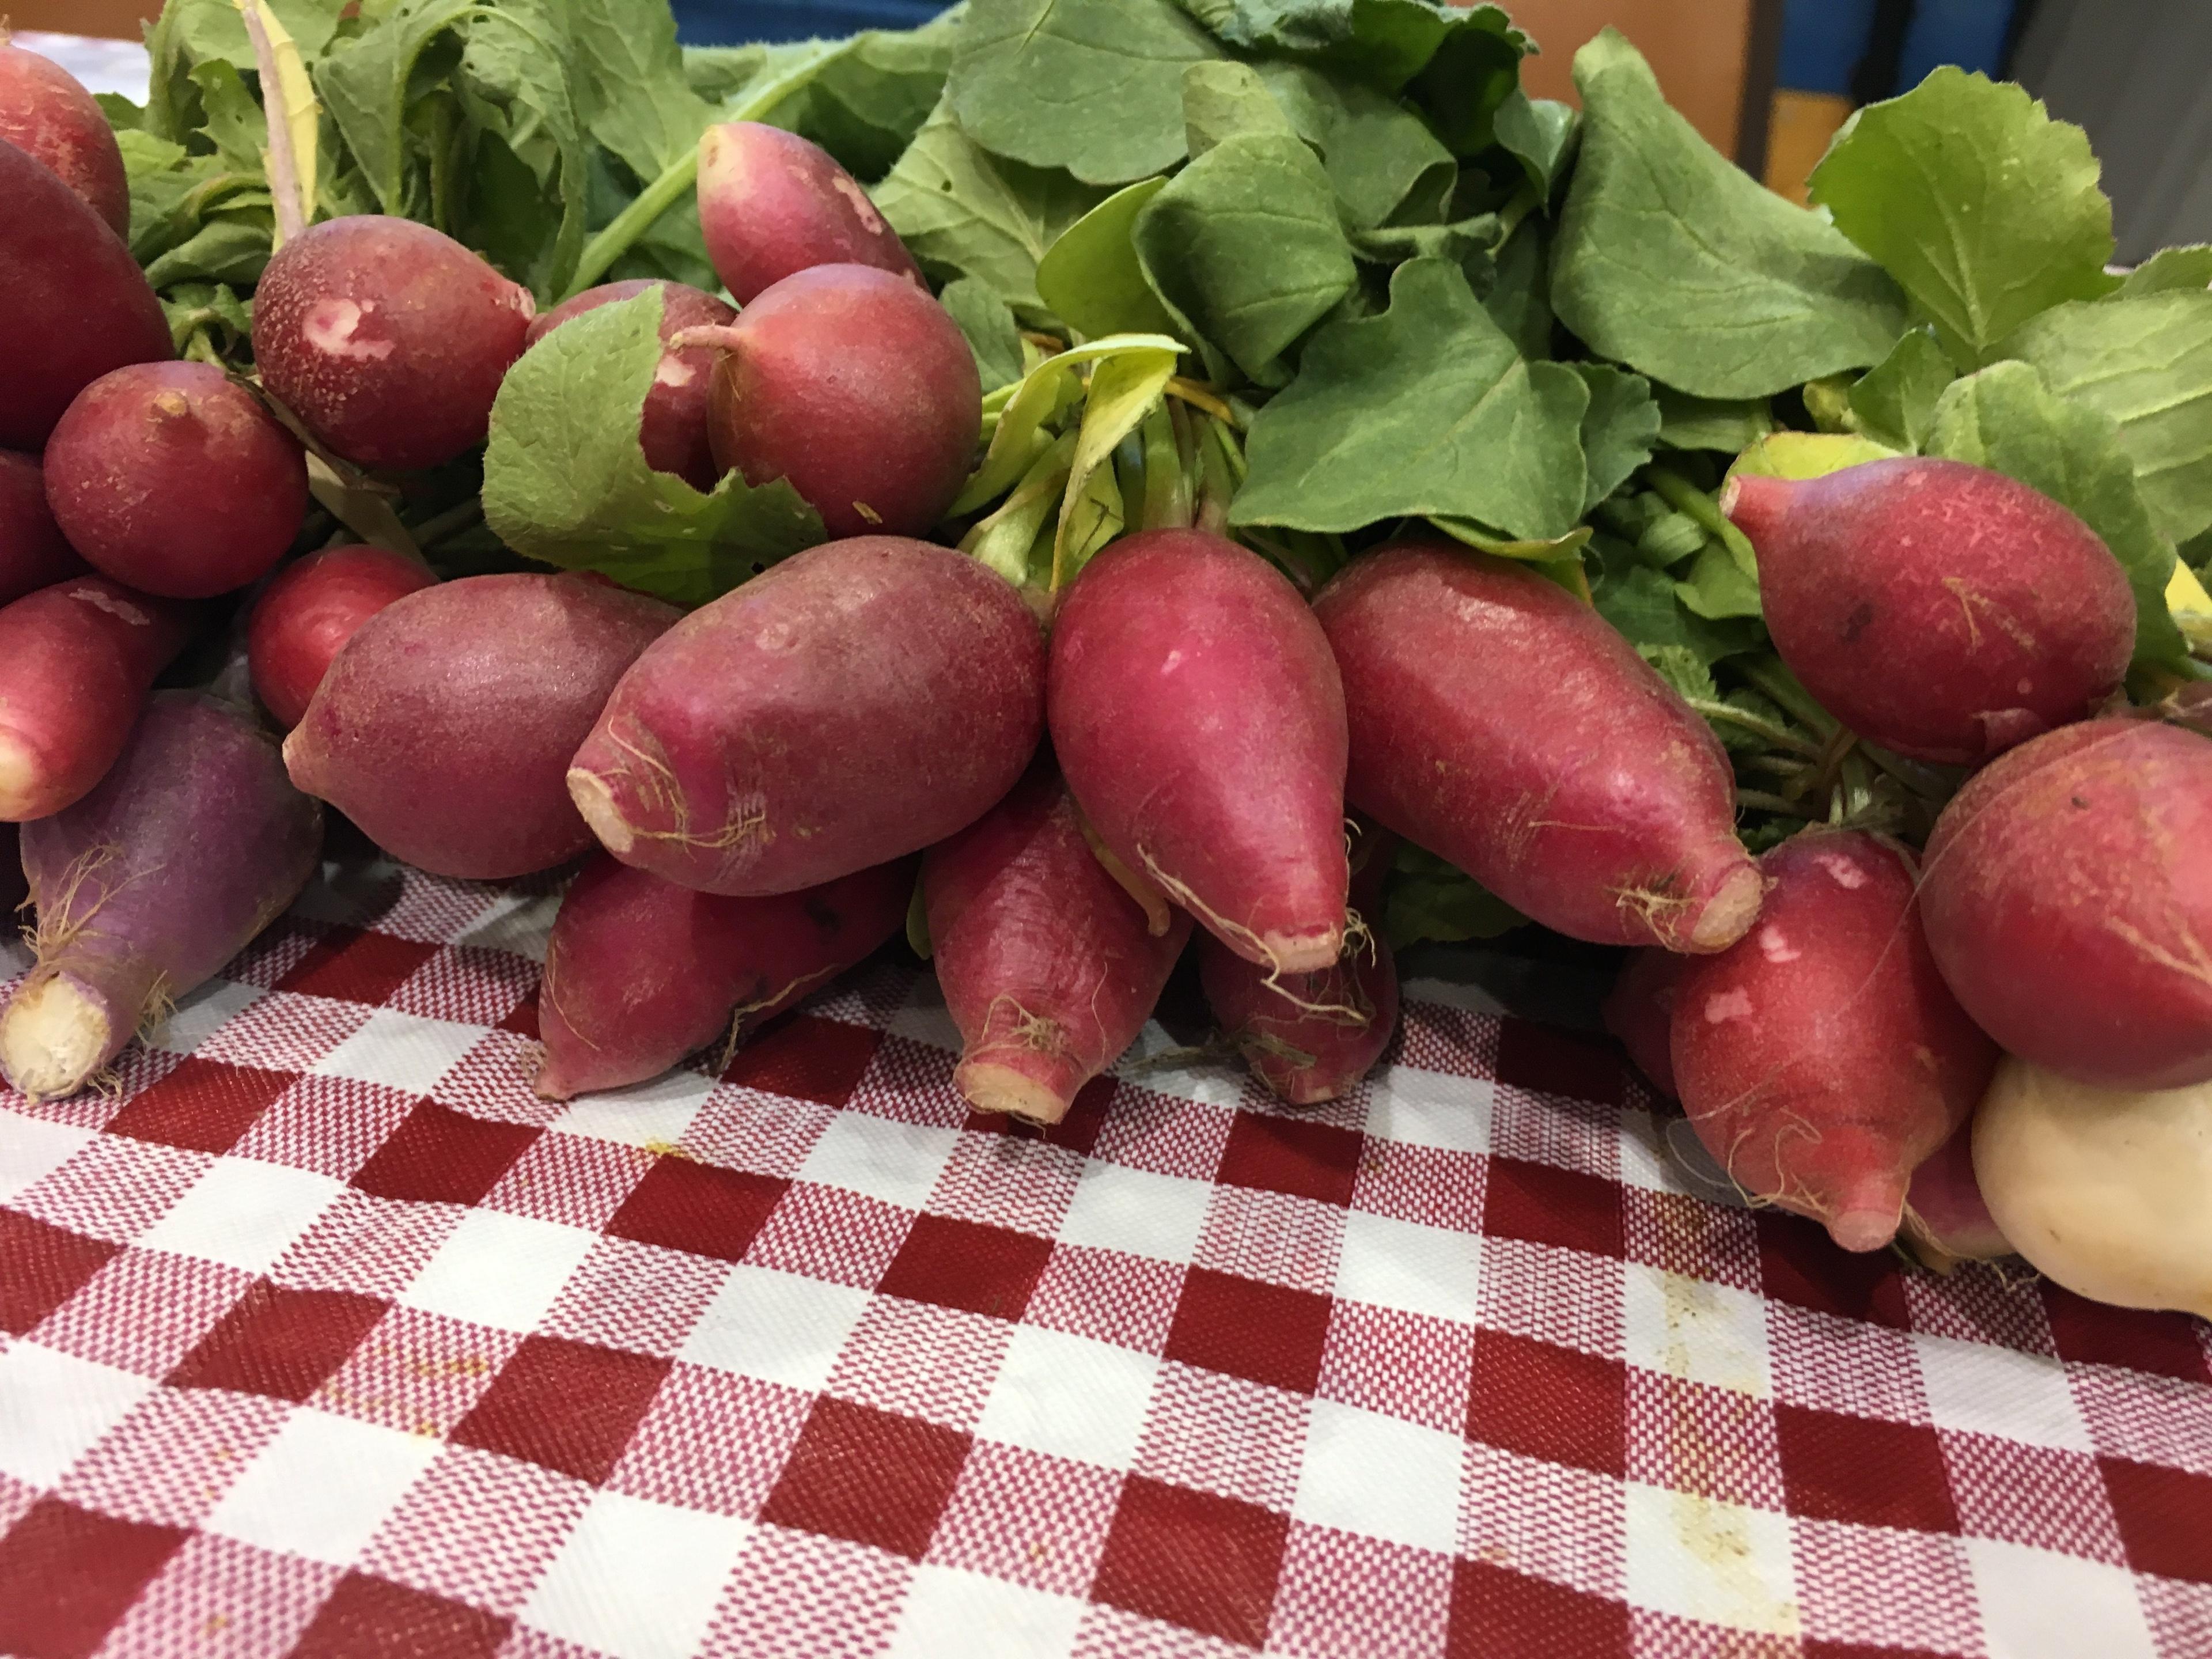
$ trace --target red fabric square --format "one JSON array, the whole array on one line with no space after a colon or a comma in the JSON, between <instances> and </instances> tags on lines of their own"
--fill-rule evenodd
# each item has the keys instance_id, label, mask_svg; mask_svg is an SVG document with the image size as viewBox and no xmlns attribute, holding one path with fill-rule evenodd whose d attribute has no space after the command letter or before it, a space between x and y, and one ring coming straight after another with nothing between
<instances>
[{"instance_id":1,"label":"red fabric square","mask_svg":"<svg viewBox=\"0 0 2212 1659\"><path fill-rule=\"evenodd\" d=\"M595 1485L603 1482L623 1451L670 1369L672 1361L544 1335L528 1336L483 1395L454 1428L451 1440L544 1466Z\"/></svg>"},{"instance_id":2,"label":"red fabric square","mask_svg":"<svg viewBox=\"0 0 2212 1659\"><path fill-rule=\"evenodd\" d=\"M742 1046L722 1075L725 1081L766 1092L840 1107L847 1103L872 1060L880 1036L875 1030L802 1013L777 1023Z\"/></svg>"},{"instance_id":3,"label":"red fabric square","mask_svg":"<svg viewBox=\"0 0 2212 1659\"><path fill-rule=\"evenodd\" d=\"M398 988L435 953L439 946L378 932L333 927L278 982L275 988L290 993L377 1006L387 1003Z\"/></svg>"},{"instance_id":4,"label":"red fabric square","mask_svg":"<svg viewBox=\"0 0 2212 1659\"><path fill-rule=\"evenodd\" d=\"M1508 1018L1500 1023L1496 1075L1498 1083L1578 1101L1619 1106L1624 1101L1626 1073L1618 1050L1603 1042L1539 1024Z\"/></svg>"},{"instance_id":5,"label":"red fabric square","mask_svg":"<svg viewBox=\"0 0 2212 1659\"><path fill-rule=\"evenodd\" d=\"M685 1158L663 1156L647 1171L608 1224L605 1231L617 1237L731 1261L740 1260L790 1185L787 1181L720 1167Z\"/></svg>"},{"instance_id":6,"label":"red fabric square","mask_svg":"<svg viewBox=\"0 0 2212 1659\"><path fill-rule=\"evenodd\" d=\"M470 1117L429 1100L422 1101L353 1177L354 1187L379 1196L404 1200L475 1205L543 1132L539 1127Z\"/></svg>"},{"instance_id":7,"label":"red fabric square","mask_svg":"<svg viewBox=\"0 0 2212 1659\"><path fill-rule=\"evenodd\" d=\"M2203 1583L2212 1583L2212 1477L2156 1465L2111 1457L2098 1458L2130 1565L2139 1571Z\"/></svg>"},{"instance_id":8,"label":"red fabric square","mask_svg":"<svg viewBox=\"0 0 2212 1659\"><path fill-rule=\"evenodd\" d=\"M1310 1119L1241 1112L1235 1118L1216 1177L1221 1184L1258 1188L1310 1199L1340 1207L1348 1206L1358 1178L1364 1137L1358 1132Z\"/></svg>"},{"instance_id":9,"label":"red fabric square","mask_svg":"<svg viewBox=\"0 0 2212 1659\"><path fill-rule=\"evenodd\" d=\"M1091 1592L1097 1601L1256 1649L1266 1638L1289 1529L1288 1516L1249 1504L1133 1475L1126 1481Z\"/></svg>"},{"instance_id":10,"label":"red fabric square","mask_svg":"<svg viewBox=\"0 0 2212 1659\"><path fill-rule=\"evenodd\" d=\"M1489 1160L1482 1227L1488 1236L1519 1239L1617 1258L1625 1255L1621 1189L1617 1183L1593 1176L1547 1164L1495 1155Z\"/></svg>"},{"instance_id":11,"label":"red fabric square","mask_svg":"<svg viewBox=\"0 0 2212 1659\"><path fill-rule=\"evenodd\" d=\"M1821 1228L1808 1220L1770 1209L1756 1212L1763 1290L1769 1297L1815 1310L1901 1329L1910 1328L1910 1317L1903 1277L1890 1251L1853 1254L1837 1249Z\"/></svg>"},{"instance_id":12,"label":"red fabric square","mask_svg":"<svg viewBox=\"0 0 2212 1659\"><path fill-rule=\"evenodd\" d=\"M817 1400L781 1475L760 1513L764 1522L872 1546L915 1561L921 1559L950 1501L973 1441L967 1433L824 1395Z\"/></svg>"},{"instance_id":13,"label":"red fabric square","mask_svg":"<svg viewBox=\"0 0 2212 1659\"><path fill-rule=\"evenodd\" d=\"M1166 1358L1298 1393L1312 1394L1320 1376L1332 1305L1329 1297L1265 1283L1206 1268L1189 1270L1164 1352Z\"/></svg>"},{"instance_id":14,"label":"red fabric square","mask_svg":"<svg viewBox=\"0 0 2212 1659\"><path fill-rule=\"evenodd\" d=\"M533 1042L543 1040L539 1022L538 995L534 989L514 1006L495 1029L520 1035Z\"/></svg>"},{"instance_id":15,"label":"red fabric square","mask_svg":"<svg viewBox=\"0 0 2212 1659\"><path fill-rule=\"evenodd\" d=\"M118 1245L68 1231L17 1211L0 1208L0 1331L25 1334L82 1288L121 1249Z\"/></svg>"},{"instance_id":16,"label":"red fabric square","mask_svg":"<svg viewBox=\"0 0 2212 1659\"><path fill-rule=\"evenodd\" d=\"M386 1311L387 1304L377 1298L335 1291L289 1289L265 1279L257 1281L179 1363L165 1379L171 1387L218 1388L303 1402L340 1367Z\"/></svg>"},{"instance_id":17,"label":"red fabric square","mask_svg":"<svg viewBox=\"0 0 2212 1659\"><path fill-rule=\"evenodd\" d=\"M1775 1415L1784 1486L1792 1513L1816 1519L1953 1534L1961 1530L1939 1437L1934 1428L1777 1403Z\"/></svg>"},{"instance_id":18,"label":"red fabric square","mask_svg":"<svg viewBox=\"0 0 2212 1659\"><path fill-rule=\"evenodd\" d=\"M49 1497L42 1498L0 1540L0 1650L21 1659L81 1659L94 1651L125 1611L190 1534L185 1530L116 1519Z\"/></svg>"},{"instance_id":19,"label":"red fabric square","mask_svg":"<svg viewBox=\"0 0 2212 1659\"><path fill-rule=\"evenodd\" d=\"M1625 1658L1632 1650L1630 1615L1626 1604L1481 1561L1462 1559L1454 1561L1450 1618L1446 1649L1449 1659L1603 1659Z\"/></svg>"},{"instance_id":20,"label":"red fabric square","mask_svg":"<svg viewBox=\"0 0 2212 1659\"><path fill-rule=\"evenodd\" d=\"M917 1218L878 1287L879 1292L1010 1320L1020 1319L1053 1252L1052 1242L1026 1233L925 1212Z\"/></svg>"},{"instance_id":21,"label":"red fabric square","mask_svg":"<svg viewBox=\"0 0 2212 1659\"><path fill-rule=\"evenodd\" d=\"M226 1153L295 1079L294 1073L254 1069L187 1055L167 1075L130 1100L105 1127L110 1133L215 1154Z\"/></svg>"},{"instance_id":22,"label":"red fabric square","mask_svg":"<svg viewBox=\"0 0 2212 1659\"><path fill-rule=\"evenodd\" d=\"M436 1659L490 1659L505 1639L512 1620L449 1599L356 1571L342 1579L292 1650L288 1659L392 1659L396 1656L436 1656Z\"/></svg>"},{"instance_id":23,"label":"red fabric square","mask_svg":"<svg viewBox=\"0 0 2212 1659\"><path fill-rule=\"evenodd\" d=\"M2093 1302L2045 1281L2040 1287L2057 1352L2069 1361L2123 1367L2197 1382L2212 1382L2212 1365L2199 1339L2200 1322L2188 1315L2122 1309Z\"/></svg>"},{"instance_id":24,"label":"red fabric square","mask_svg":"<svg viewBox=\"0 0 2212 1659\"><path fill-rule=\"evenodd\" d=\"M1095 1146L1120 1080L1110 1075L1102 1075L1082 1085L1062 1121L1049 1125L1038 1125L1000 1113L971 1112L963 1127L971 1133L1010 1136L1064 1147L1087 1156Z\"/></svg>"},{"instance_id":25,"label":"red fabric square","mask_svg":"<svg viewBox=\"0 0 2212 1659\"><path fill-rule=\"evenodd\" d=\"M1626 1368L1620 1361L1485 1328L1476 1332L1466 1431L1473 1439L1535 1458L1618 1476L1626 1472Z\"/></svg>"}]
</instances>

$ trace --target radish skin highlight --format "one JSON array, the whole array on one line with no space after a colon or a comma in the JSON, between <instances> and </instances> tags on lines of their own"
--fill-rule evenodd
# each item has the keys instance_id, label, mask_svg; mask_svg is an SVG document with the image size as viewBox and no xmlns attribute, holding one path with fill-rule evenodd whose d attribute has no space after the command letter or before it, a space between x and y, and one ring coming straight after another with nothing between
<instances>
[{"instance_id":1,"label":"radish skin highlight","mask_svg":"<svg viewBox=\"0 0 2212 1659\"><path fill-rule=\"evenodd\" d=\"M32 1099L66 1097L92 1080L149 1020L210 979L295 899L315 868L321 842L321 810L288 783L274 741L239 708L194 692L162 692L151 699L116 765L88 796L59 814L23 826L21 855L39 915L33 969L0 1016L0 1067Z\"/></svg>"}]
</instances>

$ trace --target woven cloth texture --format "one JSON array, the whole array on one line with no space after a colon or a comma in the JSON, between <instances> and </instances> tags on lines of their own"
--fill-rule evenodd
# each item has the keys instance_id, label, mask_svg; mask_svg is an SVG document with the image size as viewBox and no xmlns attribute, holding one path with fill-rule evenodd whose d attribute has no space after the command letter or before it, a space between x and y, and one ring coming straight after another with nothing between
<instances>
[{"instance_id":1,"label":"woven cloth texture","mask_svg":"<svg viewBox=\"0 0 2212 1659\"><path fill-rule=\"evenodd\" d=\"M562 1106L529 1091L536 985L555 886L471 887L379 866L330 872L292 915L123 1060L112 1090L38 1106L0 1091L0 1652L35 1659L374 1656L668 1659L691 1655L1553 1656L1844 1659L2212 1654L2212 1336L2196 1321L2115 1311L1983 1267L1943 1278L1836 1251L1807 1223L1707 1203L1672 1171L1650 1105L1610 1048L1489 1012L1476 992L1415 981L1402 1034L1368 1084L1332 1107L1281 1110L1228 1067L1176 1061L1161 1028L1048 1133L969 1114L949 1085L956 1038L929 977L881 962L765 1033L728 1065Z\"/></svg>"}]
</instances>

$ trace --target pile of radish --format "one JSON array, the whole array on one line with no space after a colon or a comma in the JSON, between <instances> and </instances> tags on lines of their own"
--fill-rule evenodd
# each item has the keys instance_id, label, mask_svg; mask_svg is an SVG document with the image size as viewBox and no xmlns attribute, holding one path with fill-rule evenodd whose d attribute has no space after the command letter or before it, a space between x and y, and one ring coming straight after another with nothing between
<instances>
[{"instance_id":1,"label":"pile of radish","mask_svg":"<svg viewBox=\"0 0 2212 1659\"><path fill-rule=\"evenodd\" d=\"M1626 635L1583 575L1587 526L1547 537L1436 507L1359 525L1243 523L1238 493L1307 388L1249 347L1215 351L1164 291L1104 332L1006 326L1000 369L964 306L824 147L757 119L710 124L696 155L696 234L722 289L633 276L551 304L444 230L393 213L324 213L271 121L272 245L228 355L179 325L131 253L124 159L101 110L64 74L0 37L0 269L12 316L0 411L0 898L24 900L38 962L0 1015L0 1068L30 1097L75 1092L292 903L316 866L326 806L396 858L444 878L489 881L572 868L539 991L538 1090L552 1099L635 1085L746 1035L900 937L931 958L963 1047L953 1082L975 1109L1050 1124L1132 1044L1188 954L1231 1054L1293 1106L1344 1096L1389 1050L1400 1000L1393 944L1449 931L1397 924L1416 878L1626 957L1607 1021L1746 1198L1811 1218L1852 1252L1907 1243L1932 1266L2012 1255L2092 1297L2212 1314L2212 667L2187 652L2145 673L2142 589L2099 528L2006 471L1842 434L1812 380L1789 406L1822 433L1771 433L1703 487L1657 461L1656 407L1637 453L1601 478L1595 447L1569 494L1606 534L1750 565L1771 653L1717 687L1705 657ZM635 365L617 459L595 471L590 431L546 461L524 420ZM583 528L507 532L523 465ZM1537 362L1589 410L1625 371ZM294 49L259 0L248 16L264 84ZM2183 563L2172 586L2177 616L2203 598Z\"/></svg>"}]
</instances>

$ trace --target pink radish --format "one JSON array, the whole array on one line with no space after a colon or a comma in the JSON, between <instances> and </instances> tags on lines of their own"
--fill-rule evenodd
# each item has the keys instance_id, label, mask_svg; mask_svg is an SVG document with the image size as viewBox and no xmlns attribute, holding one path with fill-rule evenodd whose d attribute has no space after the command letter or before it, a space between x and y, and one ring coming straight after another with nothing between
<instances>
[{"instance_id":1,"label":"pink radish","mask_svg":"<svg viewBox=\"0 0 2212 1659\"><path fill-rule=\"evenodd\" d=\"M309 555L286 568L256 600L247 623L247 646L253 690L280 726L288 731L298 723L339 651L368 619L408 594L433 585L436 579L422 563L394 551L374 546L341 546Z\"/></svg>"},{"instance_id":2,"label":"pink radish","mask_svg":"<svg viewBox=\"0 0 2212 1659\"><path fill-rule=\"evenodd\" d=\"M79 392L100 376L127 364L168 360L174 352L165 313L127 247L98 214L50 170L15 145L0 138L0 294L7 299L8 345L0 356L0 447L36 453Z\"/></svg>"},{"instance_id":3,"label":"pink radish","mask_svg":"<svg viewBox=\"0 0 2212 1659\"><path fill-rule=\"evenodd\" d=\"M309 500L303 448L248 389L209 363L173 362L134 365L113 371L86 388L69 408L48 442L44 457L45 483L54 514L70 543L100 572L151 593L179 598L210 598L248 585L275 567L300 532Z\"/></svg>"},{"instance_id":4,"label":"pink radish","mask_svg":"<svg viewBox=\"0 0 2212 1659\"><path fill-rule=\"evenodd\" d=\"M1049 726L1067 785L1109 852L1131 873L1165 892L1239 955L1279 974L1322 971L1335 963L1344 939L1348 882L1343 810L1346 739L1344 692L1325 637L1297 591L1266 561L1224 538L1197 531L1166 530L1129 536L1096 556L1066 592L1054 626L1048 681Z\"/></svg>"},{"instance_id":5,"label":"pink radish","mask_svg":"<svg viewBox=\"0 0 2212 1659\"><path fill-rule=\"evenodd\" d=\"M1619 978L1603 1006L1602 1016L1607 1030L1621 1043L1631 1060L1660 1094L1670 1100L1679 1098L1671 1058L1672 1024L1676 991L1685 958L1668 951L1647 948L1632 952L1624 963Z\"/></svg>"},{"instance_id":6,"label":"pink radish","mask_svg":"<svg viewBox=\"0 0 2212 1659\"><path fill-rule=\"evenodd\" d=\"M271 258L255 295L252 343L265 387L333 453L364 466L416 470L443 465L485 441L493 402L506 372L520 352L535 309L532 295L463 246L428 226L396 217L362 216L326 220L289 241Z\"/></svg>"},{"instance_id":7,"label":"pink radish","mask_svg":"<svg viewBox=\"0 0 2212 1659\"><path fill-rule=\"evenodd\" d=\"M1763 883L1734 832L1735 782L1726 755L1707 726L1595 611L1525 565L1428 538L1401 542L1357 559L1317 596L1314 606L1341 669L1352 733L1348 799L1382 823L1465 871L1491 892L1545 927L1591 942L1710 953L1741 938L1758 912Z\"/></svg>"},{"instance_id":8,"label":"pink radish","mask_svg":"<svg viewBox=\"0 0 2212 1659\"><path fill-rule=\"evenodd\" d=\"M889 272L921 289L921 278L912 258L860 185L826 150L793 133L757 122L732 122L709 127L700 142L697 191L701 226L709 258L724 283L742 307L798 270L833 264L867 265Z\"/></svg>"},{"instance_id":9,"label":"pink radish","mask_svg":"<svg viewBox=\"0 0 2212 1659\"><path fill-rule=\"evenodd\" d=\"M1881 1249L1897 1233L1912 1172L1953 1134L1973 1108L1996 1066L1996 1048L1973 1025L1944 985L1920 930L1911 858L1901 848L1859 832L1807 830L1765 854L1759 866L1771 886L1753 933L1722 954L1684 963L1676 990L1670 1054L1682 1102L1700 1141L1748 1195L1821 1221L1839 1246L1857 1252Z\"/></svg>"},{"instance_id":10,"label":"pink radish","mask_svg":"<svg viewBox=\"0 0 2212 1659\"><path fill-rule=\"evenodd\" d=\"M647 462L656 470L681 477L702 491L712 491L720 476L708 439L708 417L711 379L717 358L709 346L666 350L641 412L641 442ZM726 326L738 313L716 297L680 283L641 279L614 283L588 289L536 319L530 325L525 340L528 347L577 315L658 289L664 303L659 332L664 343L687 328Z\"/></svg>"},{"instance_id":11,"label":"pink radish","mask_svg":"<svg viewBox=\"0 0 2212 1659\"><path fill-rule=\"evenodd\" d=\"M917 851L975 820L1011 787L1035 754L1042 725L1042 644L1036 620L1012 586L972 560L944 548L886 536L835 542L799 554L681 621L623 676L572 763L568 789L600 842L622 861L702 891L757 896L799 890Z\"/></svg>"},{"instance_id":12,"label":"pink radish","mask_svg":"<svg viewBox=\"0 0 2212 1659\"><path fill-rule=\"evenodd\" d=\"M861 961L899 932L915 886L912 860L877 866L801 892L763 898L719 897L682 888L601 855L588 863L564 899L552 932L539 1000L539 1026L546 1053L536 1079L537 1092L552 1100L625 1086L659 1075L710 1042L730 1045Z\"/></svg>"},{"instance_id":13,"label":"pink radish","mask_svg":"<svg viewBox=\"0 0 2212 1659\"><path fill-rule=\"evenodd\" d=\"M88 796L59 814L23 827L22 857L38 910L37 965L0 1016L0 1064L18 1089L35 1099L64 1097L87 1085L147 1021L210 978L295 899L316 866L321 840L320 809L287 782L275 744L241 708L192 692L163 692L150 699L116 766Z\"/></svg>"},{"instance_id":14,"label":"pink radish","mask_svg":"<svg viewBox=\"0 0 2212 1659\"><path fill-rule=\"evenodd\" d=\"M1994 1261L2014 1253L1986 1206L1977 1181L1972 1158L1974 1119L1970 1115L1949 1139L1912 1172L1902 1231L1910 1248L1923 1264L1946 1274L1965 1261Z\"/></svg>"},{"instance_id":15,"label":"pink radish","mask_svg":"<svg viewBox=\"0 0 2212 1659\"><path fill-rule=\"evenodd\" d=\"M1142 1030L1189 935L1190 920L1178 914L1163 935L1152 934L1144 909L1094 858L1066 787L1048 766L1039 766L983 818L929 852L924 861L923 890L938 978L964 1046L953 1084L971 1106L1044 1123L1060 1121L1083 1085L1113 1063Z\"/></svg>"},{"instance_id":16,"label":"pink radish","mask_svg":"<svg viewBox=\"0 0 2212 1659\"><path fill-rule=\"evenodd\" d=\"M673 608L609 585L568 576L525 574L477 576L424 588L393 602L363 623L339 652L283 749L296 786L333 804L392 855L436 874L473 879L501 879L551 867L588 849L592 838L562 786L568 759L625 671L678 616Z\"/></svg>"},{"instance_id":17,"label":"pink radish","mask_svg":"<svg viewBox=\"0 0 2212 1659\"><path fill-rule=\"evenodd\" d=\"M41 466L36 458L0 449L0 607L39 588L89 572L89 568L64 538L47 502Z\"/></svg>"},{"instance_id":18,"label":"pink radish","mask_svg":"<svg viewBox=\"0 0 2212 1659\"><path fill-rule=\"evenodd\" d=\"M102 577L88 575L41 589L0 610L0 821L27 821L58 812L91 791L121 753L155 678L185 645L197 617L194 606L138 593Z\"/></svg>"},{"instance_id":19,"label":"pink radish","mask_svg":"<svg viewBox=\"0 0 2212 1659\"><path fill-rule=\"evenodd\" d=\"M1876 460L1804 482L1740 474L1723 490L1722 507L1750 538L1759 556L1761 605L1778 650L1809 692L1836 717L1867 740L1923 760L1971 765L2052 726L2082 719L2119 687L2135 645L2136 605L2124 570L2090 528L2060 504L2002 473L1937 458Z\"/></svg>"},{"instance_id":20,"label":"pink radish","mask_svg":"<svg viewBox=\"0 0 2212 1659\"><path fill-rule=\"evenodd\" d=\"M2162 1091L2212 1080L2212 738L2155 721L2112 719L2075 724L2017 748L1975 775L1942 811L1929 840L1922 896L1929 941L1950 986L1969 1013L2008 1051L2072 1080L2115 1090Z\"/></svg>"},{"instance_id":21,"label":"pink radish","mask_svg":"<svg viewBox=\"0 0 2212 1659\"><path fill-rule=\"evenodd\" d=\"M128 237L130 228L130 187L118 142L102 110L85 87L55 61L14 44L3 22L0 24L0 139L17 146L51 171L100 216L118 237Z\"/></svg>"}]
</instances>

